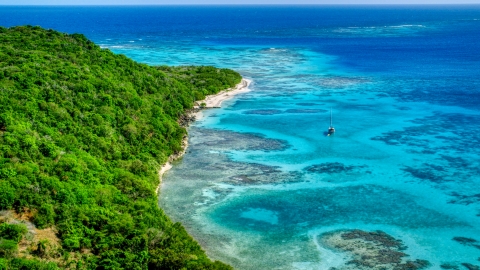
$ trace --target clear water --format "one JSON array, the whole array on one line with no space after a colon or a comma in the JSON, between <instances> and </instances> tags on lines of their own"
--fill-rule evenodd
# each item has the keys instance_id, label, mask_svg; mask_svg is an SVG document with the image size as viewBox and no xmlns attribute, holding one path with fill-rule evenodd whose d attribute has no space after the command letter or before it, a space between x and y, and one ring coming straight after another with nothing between
<instances>
[{"instance_id":1,"label":"clear water","mask_svg":"<svg viewBox=\"0 0 480 270\"><path fill-rule=\"evenodd\" d=\"M0 7L0 25L32 24L72 32L81 32L102 46L145 63L157 65L213 65L235 69L247 78L253 79L252 91L225 102L222 109L205 111L205 117L190 128L190 145L186 155L165 175L158 202L174 220L182 222L212 258L222 260L240 269L327 269L341 265L349 259L344 253L324 247L318 237L325 233L343 229L381 230L404 242L411 259L424 259L430 262L430 269L438 269L444 263L480 265L480 248L453 241L454 237L480 238L480 6L368 6L234 7ZM331 107L334 115L335 136L326 137Z\"/></svg>"}]
</instances>

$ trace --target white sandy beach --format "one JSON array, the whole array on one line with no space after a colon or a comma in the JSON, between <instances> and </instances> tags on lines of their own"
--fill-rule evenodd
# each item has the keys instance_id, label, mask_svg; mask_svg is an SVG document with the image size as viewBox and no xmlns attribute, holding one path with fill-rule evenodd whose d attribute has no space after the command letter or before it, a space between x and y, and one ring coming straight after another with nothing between
<instances>
[{"instance_id":1,"label":"white sandy beach","mask_svg":"<svg viewBox=\"0 0 480 270\"><path fill-rule=\"evenodd\" d=\"M223 101L230 99L239 94L245 93L250 91L249 87L252 81L248 79L244 79L242 78L241 82L234 87L222 91L217 94L207 96L204 100L196 101L194 107L196 109L200 109L195 114L195 119L202 119L202 111L201 109L220 108ZM183 156L188 146L188 137L185 137L182 143L182 152L175 154L170 156L167 162L160 168L159 173L159 184L156 190L157 195L158 194L162 180L163 174L172 168L172 162L177 159Z\"/></svg>"},{"instance_id":2,"label":"white sandy beach","mask_svg":"<svg viewBox=\"0 0 480 270\"><path fill-rule=\"evenodd\" d=\"M230 88L222 91L217 94L213 95L210 95L205 98L205 100L196 101L195 104L194 108L220 108L223 101L233 98L236 95L250 91L248 87L251 83L251 80L246 79L242 79L240 83L235 86L234 88ZM201 105L203 104L204 106Z\"/></svg>"}]
</instances>

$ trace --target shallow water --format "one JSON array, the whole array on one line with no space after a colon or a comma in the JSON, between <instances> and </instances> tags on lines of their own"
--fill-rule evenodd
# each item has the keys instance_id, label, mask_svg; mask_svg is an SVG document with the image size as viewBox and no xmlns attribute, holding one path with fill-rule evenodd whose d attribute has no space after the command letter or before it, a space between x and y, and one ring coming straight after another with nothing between
<instances>
[{"instance_id":1,"label":"shallow water","mask_svg":"<svg viewBox=\"0 0 480 270\"><path fill-rule=\"evenodd\" d=\"M345 254L326 248L318 238L322 234L342 229L381 230L404 242L411 259L429 260L432 269L438 269L441 264L478 263L479 249L453 241L453 237L479 238L478 196L479 178L478 167L479 111L469 106L444 104L442 97L430 97L426 100L416 95L408 100L399 90L400 79L391 84L392 77L386 80L364 73L355 74L338 71L332 64L332 57L297 48L273 49L249 49L235 53L251 57L263 70L245 70L254 81L253 91L227 103L223 109L206 112L206 117L190 129L191 138L188 154L165 177L160 202L167 212L182 221L211 257L225 261L241 269L327 269L340 266L349 259ZM325 133L329 120L329 107L333 110L336 134L328 138ZM224 130L262 135L254 141L248 138L236 139L234 133L223 134ZM461 130L452 130L452 123L461 123ZM271 61L271 54L280 54L279 61ZM434 91L426 80L425 91ZM281 70L285 62L291 67ZM208 134L219 132L219 138ZM409 86L410 82L404 82L401 87Z\"/></svg>"},{"instance_id":2,"label":"shallow water","mask_svg":"<svg viewBox=\"0 0 480 270\"><path fill-rule=\"evenodd\" d=\"M29 23L59 28L69 32L82 32L104 47L149 64L187 65L192 64L234 68L247 78L253 79L252 91L223 103L223 108L205 111L205 117L189 129L190 145L185 156L164 177L158 202L169 216L182 223L212 258L224 261L240 269L340 269L351 259L348 253L328 247L322 240L322 235L340 230L383 231L404 243L409 260L422 259L430 262L429 269L440 269L440 265L447 263L461 268L461 262L480 266L480 242L480 106L480 8L476 6L430 7L185 7L64 9L61 13L54 9L35 10L18 8L2 17L0 24ZM336 132L333 136L326 136L331 108ZM453 237L464 237L472 241L455 241Z\"/></svg>"}]
</instances>

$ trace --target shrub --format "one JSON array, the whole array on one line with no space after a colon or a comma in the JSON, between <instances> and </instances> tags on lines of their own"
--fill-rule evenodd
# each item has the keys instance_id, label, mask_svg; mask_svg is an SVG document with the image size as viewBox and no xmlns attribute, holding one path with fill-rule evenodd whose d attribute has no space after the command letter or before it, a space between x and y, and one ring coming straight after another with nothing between
<instances>
[{"instance_id":1,"label":"shrub","mask_svg":"<svg viewBox=\"0 0 480 270\"><path fill-rule=\"evenodd\" d=\"M4 223L0 224L0 238L6 239L8 240L12 240L18 243L21 239L27 232L27 227L23 224L13 224Z\"/></svg>"},{"instance_id":2,"label":"shrub","mask_svg":"<svg viewBox=\"0 0 480 270\"><path fill-rule=\"evenodd\" d=\"M5 257L9 257L13 256L16 252L18 248L17 242L13 240L4 239L0 239L0 256Z\"/></svg>"}]
</instances>

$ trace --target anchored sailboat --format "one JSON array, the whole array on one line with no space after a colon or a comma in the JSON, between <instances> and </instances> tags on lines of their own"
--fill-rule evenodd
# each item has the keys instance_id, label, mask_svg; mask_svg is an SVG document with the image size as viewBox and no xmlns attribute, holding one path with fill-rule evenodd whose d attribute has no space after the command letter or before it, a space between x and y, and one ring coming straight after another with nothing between
<instances>
[{"instance_id":1,"label":"anchored sailboat","mask_svg":"<svg viewBox=\"0 0 480 270\"><path fill-rule=\"evenodd\" d=\"M332 111L330 108L330 127L329 125L327 136L329 136L333 134L334 132L335 134L335 128L333 127L332 120Z\"/></svg>"}]
</instances>

